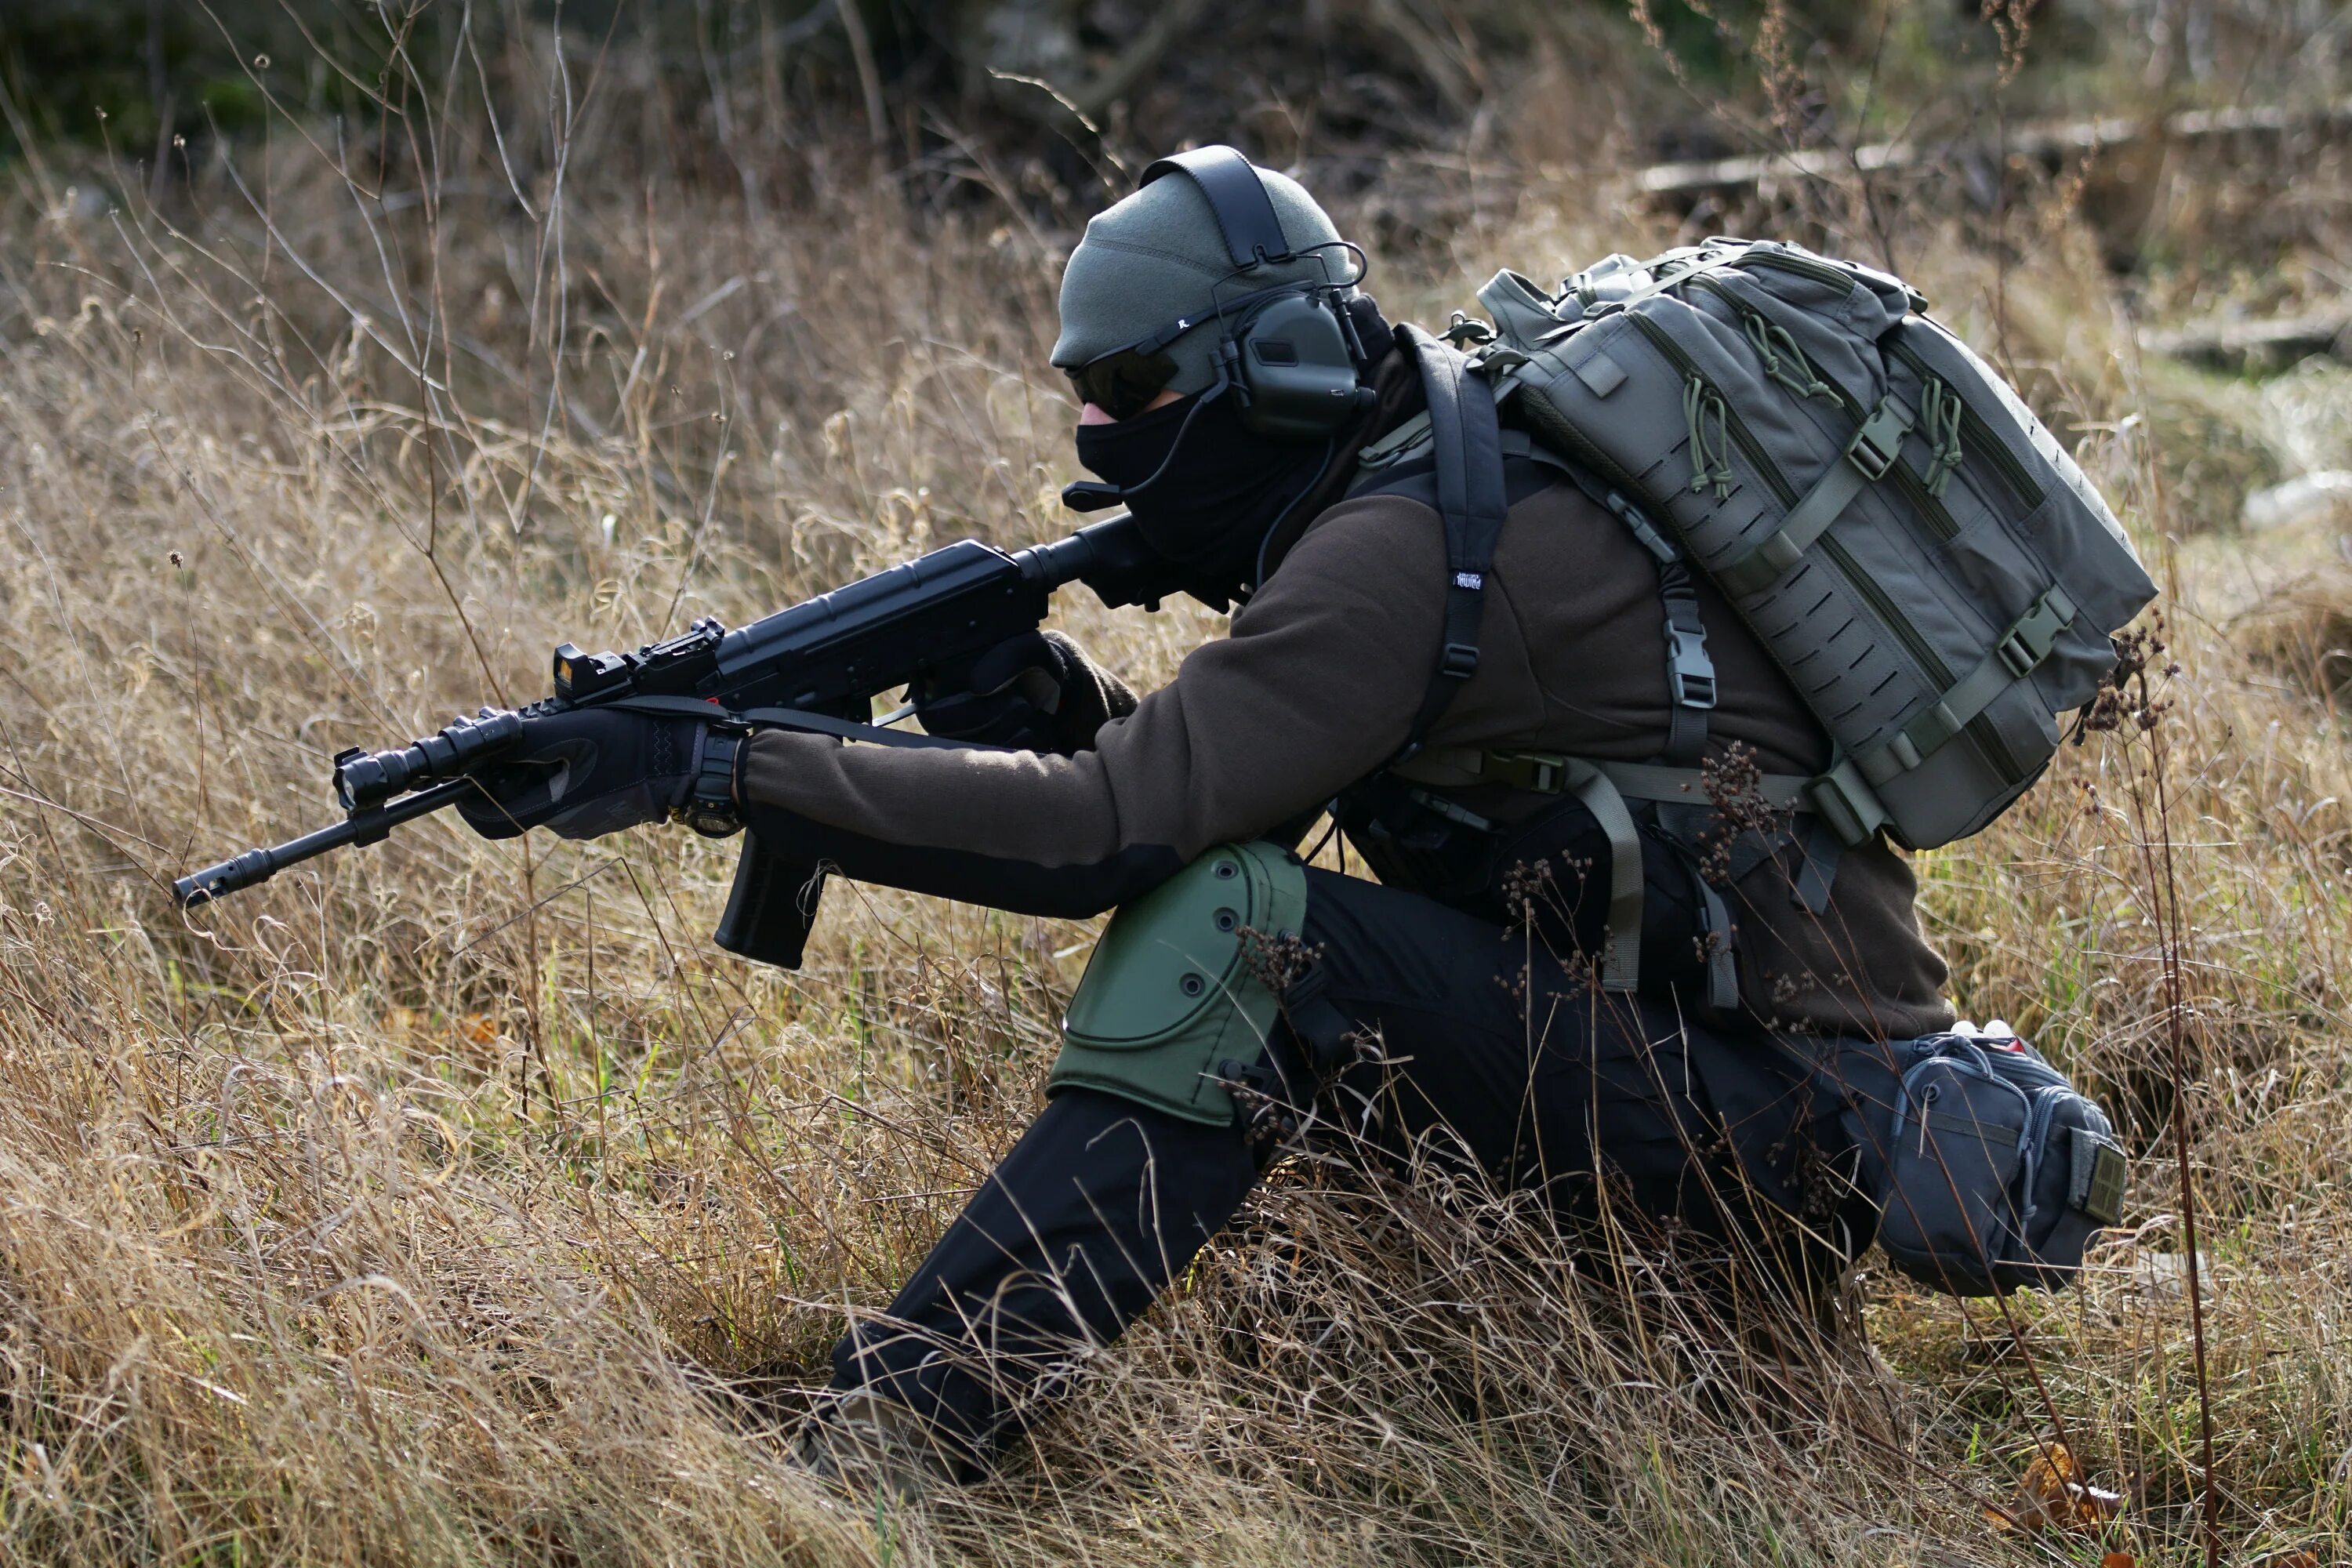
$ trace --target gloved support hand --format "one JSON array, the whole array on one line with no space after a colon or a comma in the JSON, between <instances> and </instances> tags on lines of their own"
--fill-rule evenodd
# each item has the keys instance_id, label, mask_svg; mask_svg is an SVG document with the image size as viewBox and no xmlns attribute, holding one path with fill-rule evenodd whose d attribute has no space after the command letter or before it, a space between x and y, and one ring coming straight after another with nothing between
<instances>
[{"instance_id":1,"label":"gloved support hand","mask_svg":"<svg viewBox=\"0 0 2352 1568\"><path fill-rule=\"evenodd\" d=\"M1139 699L1122 681L1090 660L1074 641L1058 631L1030 631L1000 644L975 661L965 690L917 693L917 713L927 733L946 738L1063 755L1091 748L1102 724L1134 712Z\"/></svg>"},{"instance_id":2,"label":"gloved support hand","mask_svg":"<svg viewBox=\"0 0 2352 1568\"><path fill-rule=\"evenodd\" d=\"M513 753L477 776L479 792L457 803L458 814L485 839L503 839L543 825L567 839L588 839L667 817L692 795L709 725L697 720L593 708L525 719L522 739Z\"/></svg>"}]
</instances>

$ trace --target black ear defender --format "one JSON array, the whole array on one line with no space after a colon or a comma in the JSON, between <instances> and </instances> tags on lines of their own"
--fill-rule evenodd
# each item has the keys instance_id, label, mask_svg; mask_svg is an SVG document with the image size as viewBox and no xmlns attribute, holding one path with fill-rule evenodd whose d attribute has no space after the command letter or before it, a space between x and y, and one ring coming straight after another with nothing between
<instances>
[{"instance_id":1,"label":"black ear defender","mask_svg":"<svg viewBox=\"0 0 2352 1568\"><path fill-rule=\"evenodd\" d=\"M1340 298L1361 276L1360 265L1353 276L1339 282L1285 285L1241 297L1218 349L1245 426L1269 437L1300 440L1325 439L1347 426L1377 398L1359 379L1367 358ZM1236 149L1213 144L1158 160L1146 169L1138 187L1171 174L1188 178L1209 203L1235 271L1229 281L1244 281L1261 267L1300 258L1283 236L1276 211L1255 168Z\"/></svg>"}]
</instances>

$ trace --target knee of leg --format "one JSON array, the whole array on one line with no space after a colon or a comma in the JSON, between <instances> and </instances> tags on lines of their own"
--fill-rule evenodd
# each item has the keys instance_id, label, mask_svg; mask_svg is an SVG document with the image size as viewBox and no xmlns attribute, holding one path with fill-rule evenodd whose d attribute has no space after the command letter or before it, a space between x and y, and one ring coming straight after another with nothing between
<instances>
[{"instance_id":1,"label":"knee of leg","mask_svg":"<svg viewBox=\"0 0 2352 1568\"><path fill-rule=\"evenodd\" d=\"M1270 843L1253 843L1215 847L1144 897L1119 909L1103 932L1065 1021L1063 1047L1048 1078L1047 1093L1077 1085L1101 1090L1189 1121L1217 1126L1236 1125L1240 1119L1230 1087L1234 1075L1258 1063L1277 1024L1280 999L1268 983L1266 942L1297 939L1307 899L1305 869L1296 856Z\"/></svg>"}]
</instances>

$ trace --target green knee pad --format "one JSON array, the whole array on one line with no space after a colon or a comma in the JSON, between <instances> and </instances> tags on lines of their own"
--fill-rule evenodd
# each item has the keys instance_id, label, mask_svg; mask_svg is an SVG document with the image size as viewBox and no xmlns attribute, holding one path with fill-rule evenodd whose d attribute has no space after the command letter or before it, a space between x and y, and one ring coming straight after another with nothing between
<instances>
[{"instance_id":1,"label":"green knee pad","mask_svg":"<svg viewBox=\"0 0 2352 1568\"><path fill-rule=\"evenodd\" d=\"M1265 936L1297 936L1307 901L1305 868L1296 857L1269 843L1216 847L1144 897L1119 909L1102 934L1064 1023L1065 1043L1046 1081L1049 1094L1076 1085L1111 1093L1192 1121L1223 1127L1236 1121L1233 1098L1218 1080L1223 1061L1255 1062L1277 1016L1278 998L1252 973L1246 959L1243 928Z\"/></svg>"}]
</instances>

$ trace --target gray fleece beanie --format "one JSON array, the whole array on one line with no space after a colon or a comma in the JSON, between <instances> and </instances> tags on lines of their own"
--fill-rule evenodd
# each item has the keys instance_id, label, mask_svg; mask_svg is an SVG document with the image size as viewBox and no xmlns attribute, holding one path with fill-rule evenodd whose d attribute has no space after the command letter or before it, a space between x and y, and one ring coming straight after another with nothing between
<instances>
[{"instance_id":1,"label":"gray fleece beanie","mask_svg":"<svg viewBox=\"0 0 2352 1568\"><path fill-rule=\"evenodd\" d=\"M1092 218L1068 261L1059 296L1060 335L1050 359L1067 370L1129 344L1181 318L1211 312L1217 300L1286 282L1345 279L1353 265L1348 252L1337 247L1263 267L1218 289L1234 271L1213 208L1191 179L1171 174L1151 183ZM1327 212L1296 182L1277 172L1257 169L1288 246L1296 252L1340 237ZM1203 391L1215 381L1216 332L1204 328L1185 333L1166 350L1179 368L1170 388L1182 395Z\"/></svg>"}]
</instances>

